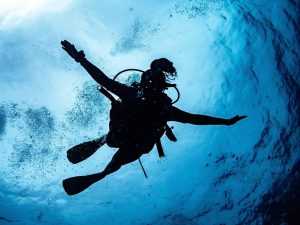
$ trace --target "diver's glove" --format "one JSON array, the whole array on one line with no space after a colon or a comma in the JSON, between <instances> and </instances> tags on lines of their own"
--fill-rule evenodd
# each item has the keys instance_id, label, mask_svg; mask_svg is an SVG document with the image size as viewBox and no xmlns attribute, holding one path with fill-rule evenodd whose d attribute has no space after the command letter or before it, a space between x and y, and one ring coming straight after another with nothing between
<instances>
[{"instance_id":1,"label":"diver's glove","mask_svg":"<svg viewBox=\"0 0 300 225\"><path fill-rule=\"evenodd\" d=\"M248 116L243 116L235 115L237 116L230 118L232 119L228 119L226 126L227 124L227 126L232 125L239 121L240 120L241 120L247 117Z\"/></svg>"},{"instance_id":2,"label":"diver's glove","mask_svg":"<svg viewBox=\"0 0 300 225\"><path fill-rule=\"evenodd\" d=\"M82 51L77 51L77 50L74 45L69 42L66 40L62 41L61 42L62 47L74 60L75 58L75 61L80 63L85 57L85 55L83 51L81 50Z\"/></svg>"}]
</instances>

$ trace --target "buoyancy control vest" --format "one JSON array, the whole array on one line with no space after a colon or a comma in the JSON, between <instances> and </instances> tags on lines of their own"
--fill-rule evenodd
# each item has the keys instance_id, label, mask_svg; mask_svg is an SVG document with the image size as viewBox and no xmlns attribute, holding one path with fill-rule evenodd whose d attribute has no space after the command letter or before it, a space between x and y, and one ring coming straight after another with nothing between
<instances>
[{"instance_id":1,"label":"buoyancy control vest","mask_svg":"<svg viewBox=\"0 0 300 225\"><path fill-rule=\"evenodd\" d=\"M114 99L110 93L101 86L100 91L111 100L111 104L109 130L107 141L108 146L118 148L123 146L133 148L144 153L149 153L156 143L158 151L160 157L165 156L162 147L160 140L165 132L167 136L171 141L176 141L176 138L172 132L171 128L167 124L167 115L172 105L172 100L164 93L154 99L145 100L140 94L137 87L131 87L136 89L135 94L131 99L121 101Z\"/></svg>"}]
</instances>

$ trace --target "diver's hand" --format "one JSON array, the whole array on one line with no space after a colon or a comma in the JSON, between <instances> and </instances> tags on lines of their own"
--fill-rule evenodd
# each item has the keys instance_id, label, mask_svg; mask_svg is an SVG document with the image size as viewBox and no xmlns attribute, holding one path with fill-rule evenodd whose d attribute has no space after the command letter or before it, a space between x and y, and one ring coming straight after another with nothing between
<instances>
[{"instance_id":1,"label":"diver's hand","mask_svg":"<svg viewBox=\"0 0 300 225\"><path fill-rule=\"evenodd\" d=\"M237 116L230 118L232 119L228 119L228 121L226 125L228 125L226 126L232 125L241 120L247 117L248 116L243 116L235 115Z\"/></svg>"},{"instance_id":2,"label":"diver's hand","mask_svg":"<svg viewBox=\"0 0 300 225\"><path fill-rule=\"evenodd\" d=\"M81 50L82 51L77 51L77 50L74 45L69 42L66 40L62 41L61 42L62 48L74 59L75 59L76 62L81 62L85 57L85 55L83 51Z\"/></svg>"}]
</instances>

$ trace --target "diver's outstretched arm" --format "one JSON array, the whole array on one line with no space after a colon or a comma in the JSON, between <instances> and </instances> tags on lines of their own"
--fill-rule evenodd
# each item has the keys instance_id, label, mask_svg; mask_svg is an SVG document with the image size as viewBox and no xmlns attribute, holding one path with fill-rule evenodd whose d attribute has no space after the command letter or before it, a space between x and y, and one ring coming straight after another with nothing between
<instances>
[{"instance_id":1,"label":"diver's outstretched arm","mask_svg":"<svg viewBox=\"0 0 300 225\"><path fill-rule=\"evenodd\" d=\"M228 119L213 117L204 115L196 114L192 114L181 110L173 106L172 106L170 111L170 115L169 116L168 121L175 121L183 123L188 123L196 125L225 125L229 126L234 124L240 120L246 118L246 116L240 116L238 115L232 118Z\"/></svg>"},{"instance_id":2,"label":"diver's outstretched arm","mask_svg":"<svg viewBox=\"0 0 300 225\"><path fill-rule=\"evenodd\" d=\"M108 77L98 68L86 59L83 51L77 51L77 50L74 45L65 40L61 41L62 47L76 62L79 62L92 77L95 81L104 87L108 90L119 96L119 97L127 91L128 87L118 82L113 80Z\"/></svg>"}]
</instances>

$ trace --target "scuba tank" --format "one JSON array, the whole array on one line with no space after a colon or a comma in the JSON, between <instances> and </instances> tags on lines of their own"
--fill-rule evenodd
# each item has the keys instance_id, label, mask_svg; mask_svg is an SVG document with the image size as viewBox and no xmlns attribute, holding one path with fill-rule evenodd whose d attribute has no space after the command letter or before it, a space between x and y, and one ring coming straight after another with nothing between
<instances>
[{"instance_id":1,"label":"scuba tank","mask_svg":"<svg viewBox=\"0 0 300 225\"><path fill-rule=\"evenodd\" d=\"M111 121L110 124L110 128L115 129L118 127L117 132L122 132L121 130L125 128L120 124L116 126L113 125L120 122L120 121L119 117L122 112L121 113L121 108L120 104L122 104L122 103L116 100L106 89L99 85L98 90L108 98L112 103L112 108L110 114ZM172 131L172 128L167 125L167 123L166 122L163 126L163 132L159 139L155 142L156 144L159 157L163 157L165 156L161 142L161 136L165 133L169 140L173 141L177 140L175 136ZM170 87L175 89L177 93L177 97L173 102L172 100L171 104L174 104L179 100L180 96L179 90L177 89L176 84L165 83L165 89L170 88ZM114 76L113 80L116 80L120 74L121 74L128 71L136 71L140 72L145 73L145 71L138 69L126 69L121 71ZM118 143L114 141L112 142L111 143L112 147L118 147ZM151 148L149 151L153 148L151 146Z\"/></svg>"}]
</instances>

